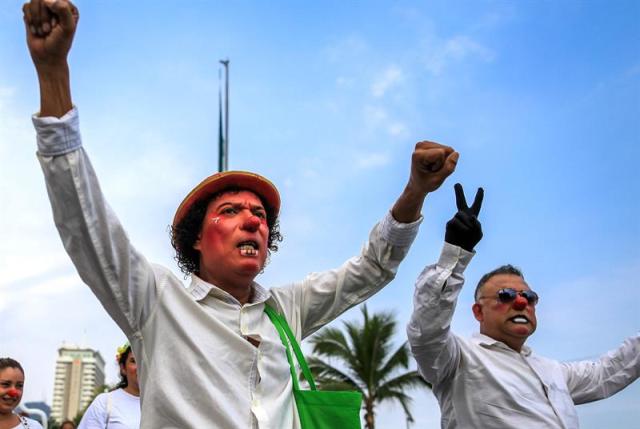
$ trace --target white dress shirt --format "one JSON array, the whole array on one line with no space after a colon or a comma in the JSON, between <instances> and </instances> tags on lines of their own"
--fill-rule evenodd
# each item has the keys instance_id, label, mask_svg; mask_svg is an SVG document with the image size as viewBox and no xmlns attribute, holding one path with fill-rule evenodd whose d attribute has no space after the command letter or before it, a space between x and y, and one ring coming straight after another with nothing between
<instances>
[{"instance_id":1,"label":"white dress shirt","mask_svg":"<svg viewBox=\"0 0 640 429\"><path fill-rule=\"evenodd\" d=\"M426 267L417 280L414 301L414 311L407 329L411 349L423 377L432 384L441 409L441 428L522 429L572 429L580 427L574 404L585 403L608 397L622 389L640 376L640 335L628 338L621 347L594 361L568 362L563 363L537 356L525 345L519 353L503 343L481 334L476 334L469 339L459 337L450 331L450 324L459 294L464 282L463 272L474 254L446 243L437 264Z\"/></svg>"},{"instance_id":2,"label":"white dress shirt","mask_svg":"<svg viewBox=\"0 0 640 429\"><path fill-rule=\"evenodd\" d=\"M393 279L398 266L416 235L420 220L410 224L399 224L388 214L372 231L360 254L334 270L310 274L303 280L284 287L266 290L255 282L252 301L243 306L231 295L193 274L188 288L167 268L149 263L131 244L118 220L104 200L92 167L80 141L77 112L75 108L61 118L32 118L38 134L38 155L44 174L56 224L65 247L83 280L92 290L109 314L129 338L138 363L142 409L141 429L235 428L286 429L299 427L292 391L292 381L284 348L274 327L263 311L266 302L285 316L298 340L310 335L349 308L365 300ZM256 348L244 337L252 337L261 341Z\"/></svg>"}]
</instances>

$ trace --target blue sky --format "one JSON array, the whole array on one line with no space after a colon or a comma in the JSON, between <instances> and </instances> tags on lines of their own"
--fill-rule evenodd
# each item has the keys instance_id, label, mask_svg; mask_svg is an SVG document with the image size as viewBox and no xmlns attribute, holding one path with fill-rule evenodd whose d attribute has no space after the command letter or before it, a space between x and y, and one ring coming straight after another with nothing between
<instances>
[{"instance_id":1,"label":"blue sky","mask_svg":"<svg viewBox=\"0 0 640 429\"><path fill-rule=\"evenodd\" d=\"M176 269L166 230L177 204L195 183L216 170L218 59L231 59L230 168L260 171L279 187L283 200L281 226L286 239L259 282L271 286L302 278L306 273L334 267L359 250L370 228L395 201L408 177L410 155L415 142L428 139L453 146L462 155L455 175L436 193L428 195L421 232L394 282L368 302L373 310L394 310L400 323L398 341L403 341L416 275L439 255L446 221L455 213L453 183L460 181L471 195L478 185L486 189L481 217L485 236L466 275L470 284L463 291L453 325L458 333L467 335L478 329L470 310L473 286L481 274L508 261L521 267L532 287L540 293L539 327L529 344L540 354L563 360L595 358L639 330L638 279L640 275L640 180L637 173L640 148L640 3L633 1L584 1L268 2L129 1L78 1L81 18L71 57L74 101L80 109L82 134L105 192L137 247L150 259ZM17 357L27 368L26 399L51 400L55 356L62 340L98 348L107 361L110 381L115 379L114 351L124 338L74 272L56 236L37 160L30 115L38 109L37 81L24 42L20 1L3 0L0 17L0 219L5 234L0 244L0 316L0 354ZM583 428L631 427L639 417L640 382L609 400L578 407ZM429 392L415 395L416 427L437 427L438 405ZM382 407L379 412L379 427L396 427L403 415L399 407ZM360 314L352 309L343 318L354 319Z\"/></svg>"}]
</instances>

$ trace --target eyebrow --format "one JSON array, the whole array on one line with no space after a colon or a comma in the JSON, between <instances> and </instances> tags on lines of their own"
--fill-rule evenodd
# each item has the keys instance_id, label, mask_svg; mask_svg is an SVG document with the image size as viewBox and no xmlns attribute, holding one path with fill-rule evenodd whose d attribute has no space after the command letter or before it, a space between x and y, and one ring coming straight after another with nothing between
<instances>
[{"instance_id":1,"label":"eyebrow","mask_svg":"<svg viewBox=\"0 0 640 429\"><path fill-rule=\"evenodd\" d=\"M245 203L235 202L228 202L228 201L222 203L216 207L216 211L217 210L226 206L231 206L235 208L242 208L246 206ZM257 209L266 211L266 210L263 205L251 204L248 205L251 210L255 210Z\"/></svg>"}]
</instances>

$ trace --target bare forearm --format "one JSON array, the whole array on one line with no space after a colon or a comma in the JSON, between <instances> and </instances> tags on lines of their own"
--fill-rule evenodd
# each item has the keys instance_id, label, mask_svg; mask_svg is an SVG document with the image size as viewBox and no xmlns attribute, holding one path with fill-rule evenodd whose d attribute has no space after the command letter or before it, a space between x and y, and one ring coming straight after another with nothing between
<instances>
[{"instance_id":1,"label":"bare forearm","mask_svg":"<svg viewBox=\"0 0 640 429\"><path fill-rule=\"evenodd\" d=\"M409 185L407 185L397 200L392 208L392 215L396 221L403 223L410 223L419 219L424 201L426 197L427 193L416 190Z\"/></svg>"},{"instance_id":2,"label":"bare forearm","mask_svg":"<svg viewBox=\"0 0 640 429\"><path fill-rule=\"evenodd\" d=\"M37 69L40 91L40 109L39 116L44 117L51 116L60 118L70 110L72 109L72 100L71 95L69 69L68 65L65 63L54 67L40 68Z\"/></svg>"}]
</instances>

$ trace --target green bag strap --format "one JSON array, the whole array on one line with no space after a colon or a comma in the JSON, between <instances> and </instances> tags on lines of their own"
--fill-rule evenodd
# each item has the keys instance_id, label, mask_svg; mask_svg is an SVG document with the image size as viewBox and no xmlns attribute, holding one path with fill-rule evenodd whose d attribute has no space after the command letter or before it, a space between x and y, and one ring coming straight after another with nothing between
<instances>
[{"instance_id":1,"label":"green bag strap","mask_svg":"<svg viewBox=\"0 0 640 429\"><path fill-rule=\"evenodd\" d=\"M305 358L297 341L287 322L285 316L278 314L280 319L281 325L285 332L293 349L295 355L303 373L304 377L309 384L312 390L317 390L313 376L309 368Z\"/></svg>"},{"instance_id":2,"label":"green bag strap","mask_svg":"<svg viewBox=\"0 0 640 429\"><path fill-rule=\"evenodd\" d=\"M291 355L291 353L286 336L281 326L280 321L278 315L272 308L265 304L265 312L275 327L284 346L285 346L287 358L290 368L291 375L293 380L294 390L300 390L294 366Z\"/></svg>"},{"instance_id":3,"label":"green bag strap","mask_svg":"<svg viewBox=\"0 0 640 429\"><path fill-rule=\"evenodd\" d=\"M278 331L281 341L285 347L288 361L290 366L294 387L297 390L301 390L300 389L289 345L290 343L302 371L304 377L310 386L311 390L317 390L312 374L297 341L288 324L285 318L268 305L265 304L265 312Z\"/></svg>"}]
</instances>

